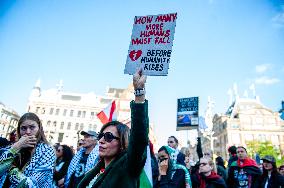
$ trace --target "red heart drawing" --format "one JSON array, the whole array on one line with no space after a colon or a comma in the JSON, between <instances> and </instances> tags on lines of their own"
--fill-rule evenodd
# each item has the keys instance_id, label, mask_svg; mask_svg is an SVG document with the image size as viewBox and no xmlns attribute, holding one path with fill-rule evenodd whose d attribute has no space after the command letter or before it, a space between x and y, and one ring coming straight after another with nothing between
<instances>
[{"instance_id":1,"label":"red heart drawing","mask_svg":"<svg viewBox=\"0 0 284 188\"><path fill-rule=\"evenodd\" d=\"M138 59L140 59L138 58L142 55L142 51L140 50L134 51L136 50L132 50L129 54L129 56L132 61L136 61Z\"/></svg>"}]
</instances>

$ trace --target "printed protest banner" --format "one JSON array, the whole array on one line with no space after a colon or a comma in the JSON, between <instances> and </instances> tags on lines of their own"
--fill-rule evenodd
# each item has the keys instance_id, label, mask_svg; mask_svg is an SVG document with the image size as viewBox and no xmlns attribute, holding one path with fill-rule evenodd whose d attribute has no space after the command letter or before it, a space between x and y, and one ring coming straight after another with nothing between
<instances>
[{"instance_id":1,"label":"printed protest banner","mask_svg":"<svg viewBox=\"0 0 284 188\"><path fill-rule=\"evenodd\" d=\"M172 13L168 14L155 15L141 16L137 16L134 18L134 22L130 44L124 71L125 74L129 74L133 75L136 71L138 69L142 66L143 74L147 75L156 76L166 76L168 72L174 37L177 15L177 13Z\"/></svg>"},{"instance_id":2,"label":"printed protest banner","mask_svg":"<svg viewBox=\"0 0 284 188\"><path fill-rule=\"evenodd\" d=\"M177 126L176 130L184 130L197 129L198 127L199 122L198 115L199 105L199 101L198 97L191 97L189 98L182 98L177 100Z\"/></svg>"}]
</instances>

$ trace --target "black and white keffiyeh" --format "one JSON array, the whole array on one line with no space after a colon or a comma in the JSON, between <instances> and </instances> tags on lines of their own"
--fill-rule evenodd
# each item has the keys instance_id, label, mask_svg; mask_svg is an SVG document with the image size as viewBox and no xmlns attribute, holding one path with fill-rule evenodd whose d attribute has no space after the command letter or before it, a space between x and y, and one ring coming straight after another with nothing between
<instances>
[{"instance_id":1,"label":"black and white keffiyeh","mask_svg":"<svg viewBox=\"0 0 284 188\"><path fill-rule=\"evenodd\" d=\"M84 152L85 152L86 149L85 148L81 148L75 155L72 159L69 166L65 180L65 184L64 182L65 187L68 187L70 180L71 177L75 171L79 164ZM85 174L94 167L98 163L99 159L99 148L98 143L89 155L87 159L87 162L85 168Z\"/></svg>"}]
</instances>

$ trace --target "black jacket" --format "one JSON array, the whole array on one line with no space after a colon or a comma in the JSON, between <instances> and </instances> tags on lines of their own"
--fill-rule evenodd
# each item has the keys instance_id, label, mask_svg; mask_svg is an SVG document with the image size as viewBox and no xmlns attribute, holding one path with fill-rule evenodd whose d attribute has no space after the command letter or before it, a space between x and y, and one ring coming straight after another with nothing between
<instances>
[{"instance_id":1,"label":"black jacket","mask_svg":"<svg viewBox=\"0 0 284 188\"><path fill-rule=\"evenodd\" d=\"M268 185L267 188L281 188L281 186L284 187L284 176L280 175L282 174L277 173L273 173L268 181ZM268 176L261 176L260 180L259 178L260 184L259 188L265 188L265 185L268 178Z\"/></svg>"},{"instance_id":2,"label":"black jacket","mask_svg":"<svg viewBox=\"0 0 284 188\"><path fill-rule=\"evenodd\" d=\"M237 165L237 161L234 161L229 169L228 173L228 177L227 184L230 188L238 188L239 186L238 176L241 171L244 171L247 175L251 176L251 183L250 181L251 187L249 188L258 188L259 186L259 178L261 174L261 172L259 168L255 166L248 166L242 167L242 168Z\"/></svg>"},{"instance_id":3,"label":"black jacket","mask_svg":"<svg viewBox=\"0 0 284 188\"><path fill-rule=\"evenodd\" d=\"M187 187L184 185L186 184L185 179L185 174L183 170L181 169L177 169L174 174L172 178L166 175L161 177L160 181L158 181L158 188L183 188Z\"/></svg>"},{"instance_id":4,"label":"black jacket","mask_svg":"<svg viewBox=\"0 0 284 188\"><path fill-rule=\"evenodd\" d=\"M143 168L145 164L146 158L146 150L148 143L148 130L149 126L148 115L148 104L147 100L143 103L135 103L133 100L131 103L131 131L128 148L126 152L122 153L118 156L110 163L102 174L98 176L92 187L93 188L135 188L139 187L140 175ZM88 172L80 183L79 182L78 188L84 188L89 185L89 184L100 171L100 169L104 167L104 161L100 161L93 169Z\"/></svg>"},{"instance_id":5,"label":"black jacket","mask_svg":"<svg viewBox=\"0 0 284 188\"><path fill-rule=\"evenodd\" d=\"M177 164L180 164L186 166L185 161L185 155L183 153L179 152L177 156Z\"/></svg>"}]
</instances>

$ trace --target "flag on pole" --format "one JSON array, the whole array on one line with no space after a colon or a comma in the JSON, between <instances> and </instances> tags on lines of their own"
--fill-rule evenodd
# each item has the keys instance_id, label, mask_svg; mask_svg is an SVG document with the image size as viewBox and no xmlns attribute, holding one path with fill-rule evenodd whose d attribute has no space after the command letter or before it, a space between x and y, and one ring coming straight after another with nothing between
<instances>
[{"instance_id":1,"label":"flag on pole","mask_svg":"<svg viewBox=\"0 0 284 188\"><path fill-rule=\"evenodd\" d=\"M140 187L143 188L151 188L153 187L152 174L151 161L150 148L148 144L147 149L147 157L144 168L140 176Z\"/></svg>"},{"instance_id":2,"label":"flag on pole","mask_svg":"<svg viewBox=\"0 0 284 188\"><path fill-rule=\"evenodd\" d=\"M112 104L110 104L103 110L97 114L97 116L101 121L104 125L105 124L109 122L117 119L116 107L116 103L115 100L110 103Z\"/></svg>"}]
</instances>

